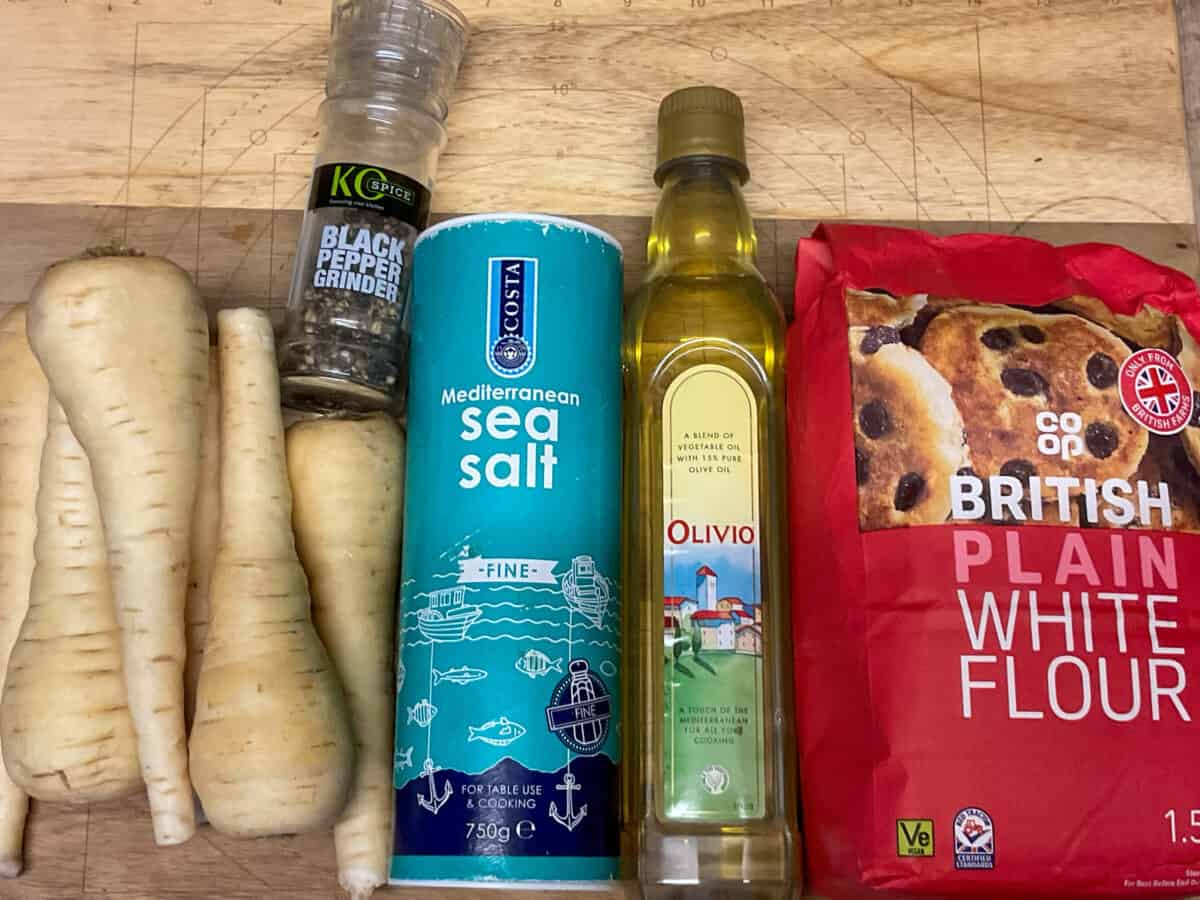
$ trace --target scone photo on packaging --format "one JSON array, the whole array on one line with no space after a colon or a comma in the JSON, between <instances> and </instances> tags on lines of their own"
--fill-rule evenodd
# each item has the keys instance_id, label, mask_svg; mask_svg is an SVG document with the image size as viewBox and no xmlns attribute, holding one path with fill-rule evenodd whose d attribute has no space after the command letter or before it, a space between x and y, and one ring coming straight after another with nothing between
<instances>
[{"instance_id":1,"label":"scone photo on packaging","mask_svg":"<svg viewBox=\"0 0 1200 900\"><path fill-rule=\"evenodd\" d=\"M796 318L789 334L788 404L798 731L809 884L819 896L1176 897L1200 894L1200 772L1194 762L1200 706L1193 657L1200 654L1200 351L1200 296L1192 279L1116 247L1094 244L1058 248L1028 239L991 235L937 236L884 227L824 226L797 250Z\"/></svg>"}]
</instances>

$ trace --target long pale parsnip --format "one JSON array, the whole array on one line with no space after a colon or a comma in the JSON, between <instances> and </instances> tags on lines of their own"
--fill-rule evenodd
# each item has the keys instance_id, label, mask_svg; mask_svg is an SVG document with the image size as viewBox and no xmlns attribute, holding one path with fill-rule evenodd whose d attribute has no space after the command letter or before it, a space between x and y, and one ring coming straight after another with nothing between
<instances>
[{"instance_id":1,"label":"long pale parsnip","mask_svg":"<svg viewBox=\"0 0 1200 900\"><path fill-rule=\"evenodd\" d=\"M299 554L311 586L314 622L341 678L349 704L358 753L358 765L350 800L334 831L340 884L356 900L362 900L387 881L392 850L395 626L403 508L404 434L390 417L374 416L362 419L322 419L296 423L287 432L288 463L294 501L293 521Z\"/></svg>"},{"instance_id":2,"label":"long pale parsnip","mask_svg":"<svg viewBox=\"0 0 1200 900\"><path fill-rule=\"evenodd\" d=\"M200 455L199 473L192 524L189 580L186 608L187 638L187 660L185 670L186 719L189 729L194 718L196 692L209 623L209 589L212 567L218 543L220 511L220 405L219 357L215 349L210 352L209 369L209 389Z\"/></svg>"},{"instance_id":3,"label":"long pale parsnip","mask_svg":"<svg viewBox=\"0 0 1200 900\"><path fill-rule=\"evenodd\" d=\"M304 832L331 826L346 804L353 776L354 746L344 695L336 673L312 623L307 579L296 554L273 337L269 317L259 309L222 310L218 317L222 391L222 459L220 540L210 583L210 623L189 747L194 783L208 819L220 832L241 838Z\"/></svg>"},{"instance_id":4,"label":"long pale parsnip","mask_svg":"<svg viewBox=\"0 0 1200 900\"><path fill-rule=\"evenodd\" d=\"M208 322L200 298L187 274L165 259L116 254L82 257L52 266L36 287L28 324L31 343L76 435L90 460L109 548L111 575L122 637L127 693L158 844L181 844L195 832L194 804L187 768L183 676L186 648L184 619L190 535L207 380Z\"/></svg>"},{"instance_id":5,"label":"long pale parsnip","mask_svg":"<svg viewBox=\"0 0 1200 900\"><path fill-rule=\"evenodd\" d=\"M0 707L0 735L5 765L13 780L38 800L77 804L101 802L133 794L142 788L136 738L126 700L120 638L111 586L107 547L89 463L56 399L52 396L37 499L36 561L30 589L29 607L11 655Z\"/></svg>"},{"instance_id":6,"label":"long pale parsnip","mask_svg":"<svg viewBox=\"0 0 1200 900\"><path fill-rule=\"evenodd\" d=\"M35 504L38 486L39 461L46 431L48 392L46 381L26 339L26 305L16 306L0 319L0 450L0 688L4 682L11 651L28 605L30 583L34 565L34 544L36 528ZM23 868L23 835L29 799L0 766L0 877L15 877Z\"/></svg>"}]
</instances>

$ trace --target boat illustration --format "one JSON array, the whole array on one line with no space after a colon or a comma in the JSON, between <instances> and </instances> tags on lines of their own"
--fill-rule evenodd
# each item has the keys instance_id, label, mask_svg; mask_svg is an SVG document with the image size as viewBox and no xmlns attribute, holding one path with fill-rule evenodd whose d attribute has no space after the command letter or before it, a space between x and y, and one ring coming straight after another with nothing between
<instances>
[{"instance_id":1,"label":"boat illustration","mask_svg":"<svg viewBox=\"0 0 1200 900\"><path fill-rule=\"evenodd\" d=\"M429 606L417 613L418 627L423 636L434 642L452 642L464 639L470 626L481 617L483 611L479 606L466 605L466 589L461 585L431 592Z\"/></svg>"},{"instance_id":2,"label":"boat illustration","mask_svg":"<svg viewBox=\"0 0 1200 900\"><path fill-rule=\"evenodd\" d=\"M467 741L481 741L490 745L500 747L509 745L526 733L525 727L520 724L509 720L506 716L502 716L497 719L489 721L481 726L468 726L469 735Z\"/></svg>"},{"instance_id":3,"label":"boat illustration","mask_svg":"<svg viewBox=\"0 0 1200 900\"><path fill-rule=\"evenodd\" d=\"M570 571L562 576L562 591L570 608L584 616L592 624L598 628L602 627L604 615L607 611L610 599L610 594L607 580L598 572L593 558L585 555L573 558Z\"/></svg>"}]
</instances>

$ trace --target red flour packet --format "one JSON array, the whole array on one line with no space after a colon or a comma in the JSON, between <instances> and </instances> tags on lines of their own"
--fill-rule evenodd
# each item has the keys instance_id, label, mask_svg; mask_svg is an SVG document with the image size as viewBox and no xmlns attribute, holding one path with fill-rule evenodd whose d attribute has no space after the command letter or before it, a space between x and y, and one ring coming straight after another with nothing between
<instances>
[{"instance_id":1,"label":"red flour packet","mask_svg":"<svg viewBox=\"0 0 1200 900\"><path fill-rule=\"evenodd\" d=\"M798 248L795 322L789 336L788 395L798 722L805 834L811 887L817 896L1115 897L1200 895L1200 404L1200 297L1191 279L1116 247L1093 244L1056 248L1033 240L993 235L937 236L883 227L824 226Z\"/></svg>"}]
</instances>

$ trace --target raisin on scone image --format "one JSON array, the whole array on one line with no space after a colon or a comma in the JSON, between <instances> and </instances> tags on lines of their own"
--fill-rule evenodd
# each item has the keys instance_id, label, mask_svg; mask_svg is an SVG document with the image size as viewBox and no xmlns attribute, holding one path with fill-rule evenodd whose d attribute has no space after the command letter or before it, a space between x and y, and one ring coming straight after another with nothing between
<instances>
[{"instance_id":1,"label":"raisin on scone image","mask_svg":"<svg viewBox=\"0 0 1200 900\"><path fill-rule=\"evenodd\" d=\"M965 444L963 420L953 400L950 385L919 353L901 342L898 329L890 326L852 327L849 335L851 363L856 475L858 488L860 528L867 530L945 522L950 512L950 477L970 464Z\"/></svg>"},{"instance_id":2,"label":"raisin on scone image","mask_svg":"<svg viewBox=\"0 0 1200 900\"><path fill-rule=\"evenodd\" d=\"M926 296L922 294L898 296L882 291L846 289L845 293L848 321L851 326L887 326L899 328L912 323L926 303Z\"/></svg>"},{"instance_id":3,"label":"raisin on scone image","mask_svg":"<svg viewBox=\"0 0 1200 900\"><path fill-rule=\"evenodd\" d=\"M1083 479L1129 478L1137 468L1147 448L1147 432L1126 414L1118 393L1118 370L1131 351L1124 342L1100 326L1070 314L1038 314L1003 306L964 306L940 312L925 331L919 349L952 386L954 399L963 414L973 466L979 477L1010 475L1026 482L1031 475L1073 477ZM1043 411L1079 415L1082 446L1076 456L1044 455L1038 451L1039 428L1036 416Z\"/></svg>"},{"instance_id":4,"label":"raisin on scone image","mask_svg":"<svg viewBox=\"0 0 1200 900\"><path fill-rule=\"evenodd\" d=\"M1182 322L1176 321L1175 324L1179 346L1177 357L1191 384L1193 391L1193 410L1191 419L1180 435L1182 445L1196 472L1200 474L1200 346Z\"/></svg>"}]
</instances>

